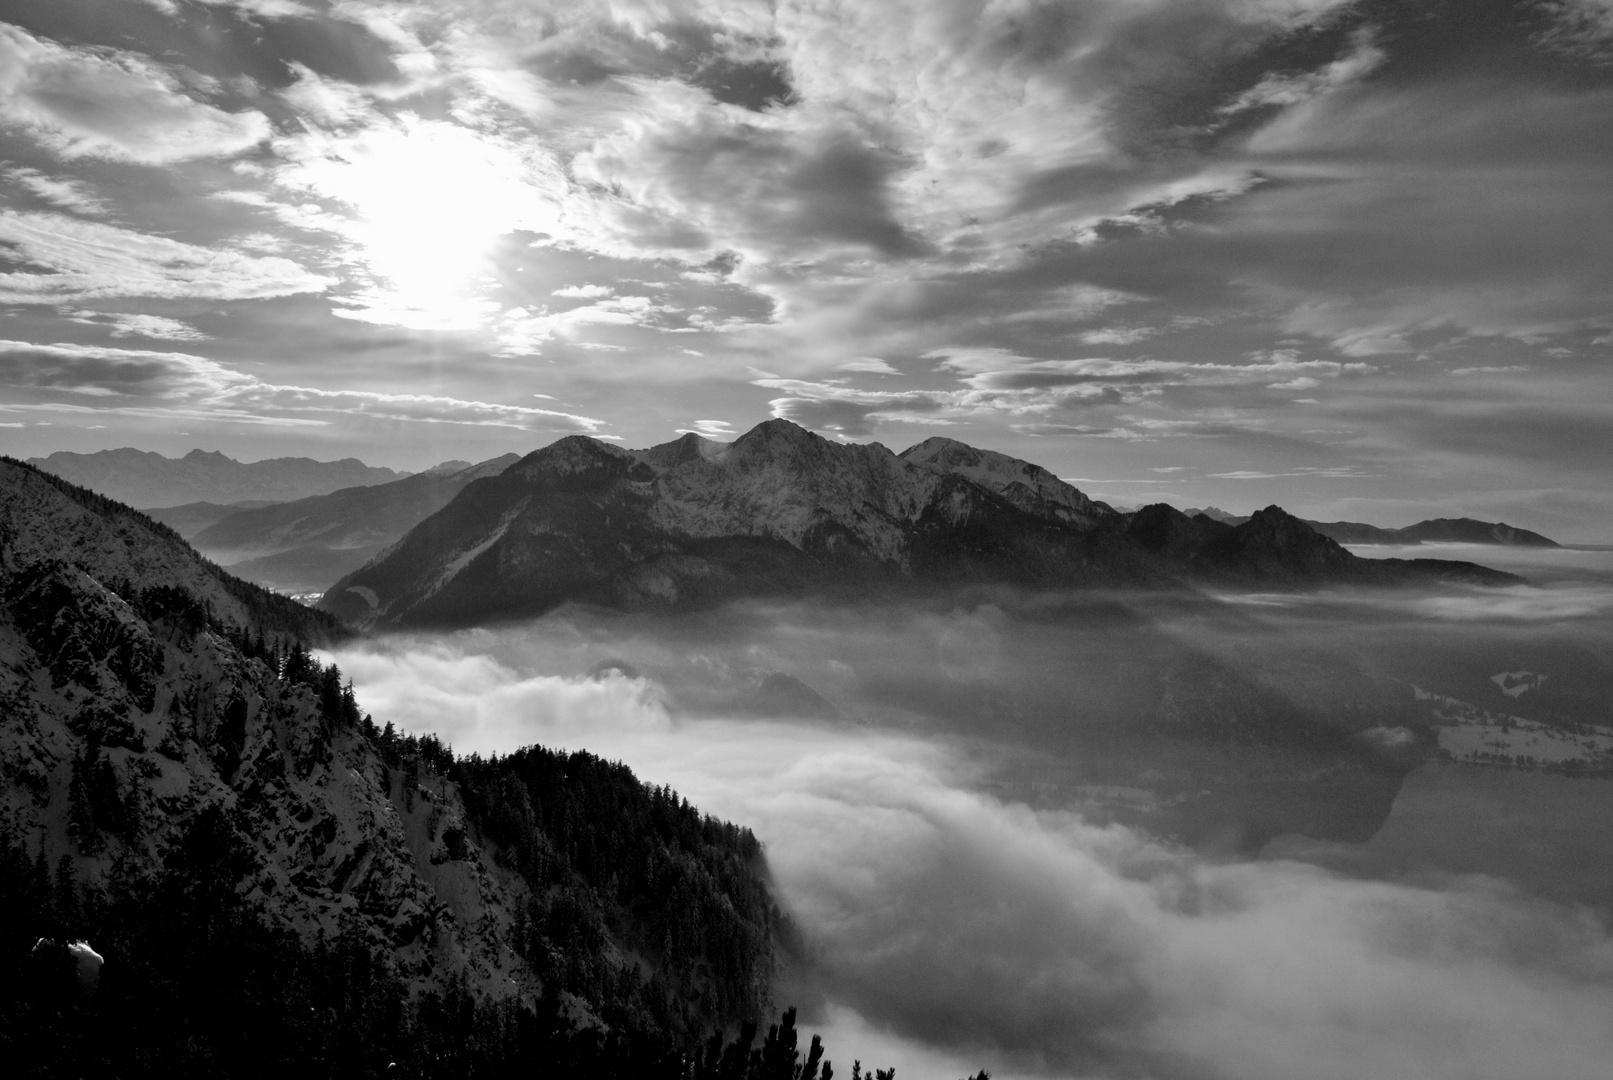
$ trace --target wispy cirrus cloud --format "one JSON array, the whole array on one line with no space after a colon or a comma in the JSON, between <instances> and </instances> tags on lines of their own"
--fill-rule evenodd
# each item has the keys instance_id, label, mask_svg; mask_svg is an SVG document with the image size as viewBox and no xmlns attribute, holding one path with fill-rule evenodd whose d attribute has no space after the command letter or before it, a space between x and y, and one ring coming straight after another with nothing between
<instances>
[{"instance_id":1,"label":"wispy cirrus cloud","mask_svg":"<svg viewBox=\"0 0 1613 1080\"><path fill-rule=\"evenodd\" d=\"M344 418L508 428L525 431L598 434L606 422L556 410L463 399L441 395L316 388L267 382L200 356L182 353L83 345L0 341L0 384L37 390L66 391L93 399L93 404L53 402L17 404L7 407L48 411L105 409L114 413L149 416L170 415L235 422L253 416L268 424L277 416L286 423L328 425Z\"/></svg>"},{"instance_id":2,"label":"wispy cirrus cloud","mask_svg":"<svg viewBox=\"0 0 1613 1080\"><path fill-rule=\"evenodd\" d=\"M213 397L250 382L250 378L229 370L209 359L185 353L127 349L62 343L44 344L0 339L0 383L39 389L61 389L99 396L136 395L156 398Z\"/></svg>"},{"instance_id":3,"label":"wispy cirrus cloud","mask_svg":"<svg viewBox=\"0 0 1613 1080\"><path fill-rule=\"evenodd\" d=\"M138 337L155 340L180 341L207 341L210 337L184 321L154 314L81 311L72 316L72 321L87 325L108 327L113 337Z\"/></svg>"},{"instance_id":4,"label":"wispy cirrus cloud","mask_svg":"<svg viewBox=\"0 0 1613 1080\"><path fill-rule=\"evenodd\" d=\"M106 200L89 189L88 185L72 177L46 174L36 169L16 167L4 171L6 175L39 198L60 208L86 216L100 216L108 213L109 205Z\"/></svg>"},{"instance_id":5,"label":"wispy cirrus cloud","mask_svg":"<svg viewBox=\"0 0 1613 1080\"><path fill-rule=\"evenodd\" d=\"M194 298L223 300L254 299L324 291L336 283L333 278L311 272L291 260L273 256L256 256L192 244L99 222L86 221L55 214L0 210L0 254L38 269L0 272L0 304L57 304L112 297Z\"/></svg>"},{"instance_id":6,"label":"wispy cirrus cloud","mask_svg":"<svg viewBox=\"0 0 1613 1080\"><path fill-rule=\"evenodd\" d=\"M192 97L173 76L146 56L126 51L73 49L0 22L0 122L27 132L65 158L102 157L154 165L238 153L263 141L271 133L267 117L255 110L231 113Z\"/></svg>"}]
</instances>

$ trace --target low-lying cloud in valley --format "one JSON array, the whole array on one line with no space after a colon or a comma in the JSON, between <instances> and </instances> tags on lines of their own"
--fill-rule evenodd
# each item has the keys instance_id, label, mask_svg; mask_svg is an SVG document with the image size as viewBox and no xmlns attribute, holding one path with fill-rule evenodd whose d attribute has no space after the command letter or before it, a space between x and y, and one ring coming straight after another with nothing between
<instances>
[{"instance_id":1,"label":"low-lying cloud in valley","mask_svg":"<svg viewBox=\"0 0 1613 1080\"><path fill-rule=\"evenodd\" d=\"M826 613L803 608L768 612L766 633L752 634L743 610L693 624L563 613L528 625L452 635L381 638L335 654L367 709L409 731L435 731L459 752L498 753L536 742L623 760L646 782L669 784L705 811L752 827L763 840L780 896L801 932L802 951L779 993L802 1006L808 1029L823 1033L838 1074L856 1057L911 1078L957 1076L986 1066L995 1077L1486 1078L1603 1076L1613 1053L1613 938L1603 910L1545 899L1498 876L1425 873L1414 879L1342 875L1299 860L1212 858L1125 824L1108 823L1000 782L1018 743L1051 761L1080 753L1008 711L961 726L920 697L882 704L877 689L923 673L943 696L966 697L991 682L1025 677L1018 645L1024 614L987 605L953 611ZM1083 631L1064 627L1031 627L1064 647ZM1332 643L1349 641L1351 628L1333 615Z\"/></svg>"}]
</instances>

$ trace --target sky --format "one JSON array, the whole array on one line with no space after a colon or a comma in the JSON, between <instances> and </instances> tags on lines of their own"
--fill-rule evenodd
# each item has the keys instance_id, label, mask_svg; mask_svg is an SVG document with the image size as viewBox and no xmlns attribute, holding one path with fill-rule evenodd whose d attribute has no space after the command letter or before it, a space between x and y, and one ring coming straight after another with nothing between
<instances>
[{"instance_id":1,"label":"sky","mask_svg":"<svg viewBox=\"0 0 1613 1080\"><path fill-rule=\"evenodd\" d=\"M1613 541L1613 3L1608 0L604 0L9 0L0 11L0 451L19 456L131 446L177 455L197 446L241 458L350 456L401 469L530 450L573 433L644 447L692 430L723 440L778 415L835 438L905 447L939 434L1041 463L1100 499L1249 510L1275 502L1303 516L1396 526L1439 515L1503 520L1572 542Z\"/></svg>"}]
</instances>

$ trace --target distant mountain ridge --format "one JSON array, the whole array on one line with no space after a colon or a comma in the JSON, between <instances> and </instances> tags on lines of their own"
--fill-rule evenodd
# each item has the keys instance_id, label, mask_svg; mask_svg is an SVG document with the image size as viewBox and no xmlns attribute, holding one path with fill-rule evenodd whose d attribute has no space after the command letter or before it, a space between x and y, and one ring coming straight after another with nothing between
<instances>
[{"instance_id":1,"label":"distant mountain ridge","mask_svg":"<svg viewBox=\"0 0 1613 1080\"><path fill-rule=\"evenodd\" d=\"M354 457L325 462L303 457L274 458L250 463L239 462L219 452L196 449L177 459L129 447L85 454L63 451L28 460L30 465L134 507L168 507L197 502L228 504L251 500L284 501L330 492L339 488L393 481L408 475L388 468L368 466Z\"/></svg>"},{"instance_id":2,"label":"distant mountain ridge","mask_svg":"<svg viewBox=\"0 0 1613 1080\"><path fill-rule=\"evenodd\" d=\"M319 592L396 540L424 518L448 503L465 485L481 477L496 475L520 459L512 453L473 465L452 462L394 481L339 489L330 493L233 512L199 530L191 538L194 545L242 576L287 592Z\"/></svg>"},{"instance_id":3,"label":"distant mountain ridge","mask_svg":"<svg viewBox=\"0 0 1613 1080\"><path fill-rule=\"evenodd\" d=\"M629 451L583 436L569 436L525 457L500 474L471 482L447 505L327 592L320 605L360 626L451 625L535 614L570 600L624 608L682 608L743 596L866 593L919 587L1002 584L1035 588L1110 585L1160 586L1191 578L1248 584L1387 584L1444 577L1501 584L1517 578L1470 564L1359 559L1278 508L1270 507L1239 527L1187 516L1163 504L1124 516L1034 465L950 440L930 439L899 455L878 444L835 444L788 421L772 419L725 444L690 435L643 451Z\"/></svg>"},{"instance_id":4,"label":"distant mountain ridge","mask_svg":"<svg viewBox=\"0 0 1613 1080\"><path fill-rule=\"evenodd\" d=\"M1356 522L1326 522L1304 519L1316 531L1343 544L1404 546L1442 542L1512 546L1559 547L1558 543L1538 533L1497 522L1486 522L1470 518L1442 518L1425 520L1397 530ZM1249 520L1248 516L1234 515L1215 507L1183 510L1189 518L1201 513L1214 520L1237 526Z\"/></svg>"},{"instance_id":5,"label":"distant mountain ridge","mask_svg":"<svg viewBox=\"0 0 1613 1080\"><path fill-rule=\"evenodd\" d=\"M223 504L201 501L166 507L155 507L144 510L148 516L172 528L188 541L197 532L233 514L246 510L274 504L274 500L245 500L232 504Z\"/></svg>"}]
</instances>

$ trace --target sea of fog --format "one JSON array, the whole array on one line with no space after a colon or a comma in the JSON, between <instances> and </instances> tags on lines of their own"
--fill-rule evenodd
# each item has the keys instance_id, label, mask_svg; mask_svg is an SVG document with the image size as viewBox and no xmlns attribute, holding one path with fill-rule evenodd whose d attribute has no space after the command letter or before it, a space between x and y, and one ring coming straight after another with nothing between
<instances>
[{"instance_id":1,"label":"sea of fog","mask_svg":"<svg viewBox=\"0 0 1613 1080\"><path fill-rule=\"evenodd\" d=\"M412 732L435 732L460 752L500 753L535 742L624 760L644 781L671 785L705 811L750 826L763 840L779 894L805 944L779 992L824 1039L839 1076L858 1058L910 1080L952 1080L986 1067L994 1077L1329 1078L1605 1078L1613 1052L1613 898L1598 879L1537 887L1609 822L1609 783L1431 763L1412 773L1379 835L1362 845L1281 836L1258 855L1195 850L1080 813L1078 801L1017 798L1005 775L1054 775L1089 743L1065 736L1129 708L1124 685L1155 660L1198 650L1315 705L1336 691L1318 657L1344 658L1359 672L1428 664L1452 685L1485 686L1497 664L1559 676L1561 708L1607 712L1613 619L1613 552L1422 548L1362 554L1466 558L1522 573L1530 583L1505 589L1177 598L1107 597L1043 609L974 598L949 607L838 611L806 606L753 606L677 621L566 611L516 627L372 639L333 654L369 712ZM1520 815L1512 799L1575 815L1581 827L1541 857L1526 827L1489 853L1451 839Z\"/></svg>"}]
</instances>

